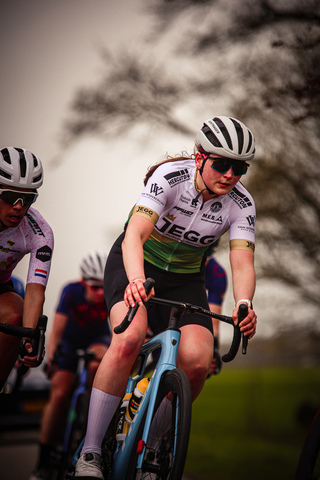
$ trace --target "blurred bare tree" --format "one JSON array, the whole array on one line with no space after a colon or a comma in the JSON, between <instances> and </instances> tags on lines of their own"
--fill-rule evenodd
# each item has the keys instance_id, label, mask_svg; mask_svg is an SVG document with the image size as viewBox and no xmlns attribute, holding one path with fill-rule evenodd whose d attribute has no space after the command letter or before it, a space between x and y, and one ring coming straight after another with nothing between
<instances>
[{"instance_id":1,"label":"blurred bare tree","mask_svg":"<svg viewBox=\"0 0 320 480\"><path fill-rule=\"evenodd\" d=\"M112 55L105 49L102 53L106 73L95 87L81 89L75 96L71 108L71 113L65 129L68 143L86 133L115 134L135 123L140 122L184 133L192 138L195 130L176 113L182 106L190 104L198 121L209 108L213 116L224 104L223 114L230 114L244 121L254 131L257 141L257 157L245 182L256 201L258 218L257 227L257 263L259 276L278 279L295 288L305 300L320 307L320 197L319 193L320 167L319 157L320 147L320 2L315 0L176 0L146 0L146 9L154 23L149 37L138 51L117 52Z\"/></svg>"}]
</instances>

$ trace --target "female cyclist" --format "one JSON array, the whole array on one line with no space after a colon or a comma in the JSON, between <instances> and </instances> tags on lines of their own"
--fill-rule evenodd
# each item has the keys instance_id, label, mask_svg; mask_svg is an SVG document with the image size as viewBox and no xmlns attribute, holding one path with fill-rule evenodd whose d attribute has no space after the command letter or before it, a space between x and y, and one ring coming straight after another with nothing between
<instances>
[{"instance_id":1,"label":"female cyclist","mask_svg":"<svg viewBox=\"0 0 320 480\"><path fill-rule=\"evenodd\" d=\"M16 325L22 325L26 327L35 327L39 317L42 313L45 296L45 291L50 269L53 246L53 231L38 211L30 206L36 201L38 194L37 189L43 184L43 170L40 160L27 149L8 147L0 150L0 286L0 322ZM0 350L1 354L0 371L0 391L18 356L20 339L16 337L0 334ZM24 299L15 291L11 277L12 272L19 262L26 254L30 254L30 259ZM31 367L37 366L37 352L33 353L31 343L26 340L25 347L28 353L23 360L26 366Z\"/></svg>"},{"instance_id":2,"label":"female cyclist","mask_svg":"<svg viewBox=\"0 0 320 480\"><path fill-rule=\"evenodd\" d=\"M233 118L221 116L205 121L196 138L194 156L171 158L149 169L145 179L145 187L132 211L124 233L116 241L108 257L105 273L105 294L111 321L112 329L123 320L128 308L137 302L141 307L129 328L122 335L114 335L111 344L98 369L94 382L91 397L86 438L75 472L75 478L97 479L104 480L101 468L101 445L104 434L124 392L130 370L145 338L147 327L147 314L142 302L148 299L143 284L147 277L154 278L157 296L197 304L209 309L204 277L204 262L206 250L226 231L230 231L230 258L235 306L232 319L238 323L238 305L245 302L249 307L248 316L240 323L241 331L251 339L256 331L256 315L252 307L252 299L255 291L254 242L255 206L252 198L240 181L254 156L255 146L253 134L243 123ZM212 322L209 318L196 314L183 316L181 327L181 340L178 355L178 367L184 370L189 378L194 400L202 390L212 361L214 344ZM166 308L158 308L158 323L165 328L168 317ZM149 295L155 295L154 288Z\"/></svg>"}]
</instances>

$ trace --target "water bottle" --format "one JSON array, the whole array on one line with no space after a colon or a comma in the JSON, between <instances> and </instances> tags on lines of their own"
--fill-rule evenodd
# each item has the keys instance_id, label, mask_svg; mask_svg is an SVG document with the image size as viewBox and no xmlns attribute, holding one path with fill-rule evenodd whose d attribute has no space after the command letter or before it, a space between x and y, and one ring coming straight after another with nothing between
<instances>
[{"instance_id":1,"label":"water bottle","mask_svg":"<svg viewBox=\"0 0 320 480\"><path fill-rule=\"evenodd\" d=\"M130 425L132 423L134 416L138 409L141 402L143 396L149 384L150 379L146 378L143 378L143 379L139 381L135 388L131 397L126 411L125 418L126 422Z\"/></svg>"},{"instance_id":2,"label":"water bottle","mask_svg":"<svg viewBox=\"0 0 320 480\"><path fill-rule=\"evenodd\" d=\"M117 427L116 440L119 441L123 441L128 431L130 425L126 422L125 417L125 416L129 402L131 397L131 393L127 393L123 398L119 413L119 422Z\"/></svg>"}]
</instances>

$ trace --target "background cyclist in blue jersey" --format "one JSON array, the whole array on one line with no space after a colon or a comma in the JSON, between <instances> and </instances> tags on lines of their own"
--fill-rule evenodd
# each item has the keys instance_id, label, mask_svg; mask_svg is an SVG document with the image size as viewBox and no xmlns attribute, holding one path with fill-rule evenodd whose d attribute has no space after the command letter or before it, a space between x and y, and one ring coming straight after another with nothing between
<instances>
[{"instance_id":1,"label":"background cyclist in blue jersey","mask_svg":"<svg viewBox=\"0 0 320 480\"><path fill-rule=\"evenodd\" d=\"M155 278L155 287L149 294L169 299L196 304L208 309L208 302L204 278L204 266L207 249L228 230L230 241L230 260L235 307L232 314L234 321L238 324L238 306L243 303L248 305L248 314L240 324L241 331L250 339L256 332L256 315L251 304L255 289L254 253L255 241L254 229L255 209L253 198L240 182L255 154L255 142L252 132L240 121L230 117L221 116L205 121L196 138L194 154L169 159L150 168L144 182L145 187L131 213L125 230L115 242L108 256L105 273L105 292L112 328L119 324L126 315L128 307L138 303L141 307L127 330L119 335L113 335L111 344L97 370L91 395L86 436L75 471L75 479L104 479L101 462L101 446L104 435L124 393L130 371L145 338L148 325L147 313L143 303L147 298L143 283L147 277ZM191 314L182 316L181 337L176 365L185 371L189 379L193 401L197 398L205 383L213 357L213 331L211 319L198 314ZM168 325L168 308L158 305L157 318L162 330Z\"/></svg>"},{"instance_id":2,"label":"background cyclist in blue jersey","mask_svg":"<svg viewBox=\"0 0 320 480\"><path fill-rule=\"evenodd\" d=\"M77 349L89 349L97 354L97 359L101 359L107 350L111 340L111 333L108 321L108 312L104 297L103 286L103 279L106 255L100 252L93 251L84 257L80 265L82 280L68 284L63 289L54 319L54 323L49 339L47 351L47 368L48 372L59 344L63 353L74 354ZM51 389L49 401L44 412L41 425L39 458L37 466L31 475L30 480L47 480L51 477L52 469L51 459L58 440L64 415L68 407L70 398L74 387L74 381L77 364L76 359L59 356L57 365L53 364L53 372L51 376ZM89 366L90 370L88 384L91 386L95 372L98 366L98 361L92 361Z\"/></svg>"},{"instance_id":3,"label":"background cyclist in blue jersey","mask_svg":"<svg viewBox=\"0 0 320 480\"><path fill-rule=\"evenodd\" d=\"M227 286L227 277L225 269L221 266L213 256L216 250L219 241L216 241L207 251L207 257L205 265L205 283L208 294L208 301L210 310L215 313L220 314L222 313L222 306ZM222 364L219 347L220 346L219 325L219 321L215 319L213 319L214 345L214 351L213 360L208 373L209 375L221 373L220 372Z\"/></svg>"}]
</instances>

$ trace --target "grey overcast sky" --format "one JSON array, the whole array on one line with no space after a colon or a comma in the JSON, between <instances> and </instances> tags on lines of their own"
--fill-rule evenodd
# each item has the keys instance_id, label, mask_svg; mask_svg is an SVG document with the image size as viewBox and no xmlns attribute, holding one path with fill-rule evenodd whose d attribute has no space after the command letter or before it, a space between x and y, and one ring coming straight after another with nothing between
<instances>
[{"instance_id":1,"label":"grey overcast sky","mask_svg":"<svg viewBox=\"0 0 320 480\"><path fill-rule=\"evenodd\" d=\"M133 43L139 39L147 29L146 21L147 17L142 11L145 0L13 0L4 0L0 7L1 26L0 33L1 97L0 101L1 111L0 145L19 145L29 148L45 160L52 153L61 121L65 117L68 104L76 88L94 82L101 69L101 61L97 50L102 44L112 50L123 44Z\"/></svg>"}]
</instances>

